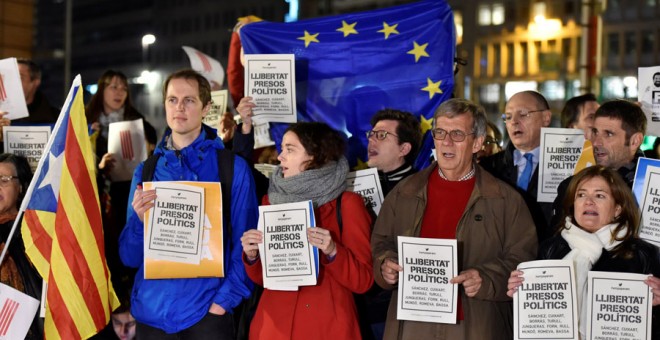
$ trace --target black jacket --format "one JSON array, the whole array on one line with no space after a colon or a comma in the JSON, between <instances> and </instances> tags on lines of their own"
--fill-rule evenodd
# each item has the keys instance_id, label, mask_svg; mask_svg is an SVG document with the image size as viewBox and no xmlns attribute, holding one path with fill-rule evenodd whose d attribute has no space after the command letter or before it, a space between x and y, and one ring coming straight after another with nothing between
<instances>
[{"instance_id":1,"label":"black jacket","mask_svg":"<svg viewBox=\"0 0 660 340\"><path fill-rule=\"evenodd\" d=\"M633 256L628 259L620 257L616 257L610 252L604 249L599 259L592 267L591 271L616 272L647 274L651 274L656 277L660 277L660 262L658 258L658 249L653 245L640 239L635 238L624 241L621 245L633 250ZM539 249L539 259L562 259L569 253L571 249L566 240L561 235L557 235L543 242ZM655 306L652 311L652 339L660 339L660 306Z\"/></svg>"},{"instance_id":2,"label":"black jacket","mask_svg":"<svg viewBox=\"0 0 660 340\"><path fill-rule=\"evenodd\" d=\"M550 221L552 214L552 203L544 203L537 202L538 177L539 167L537 166L531 178L528 188L524 191L517 187L518 170L513 159L514 146L510 141L505 150L496 154L482 158L479 163L482 167L496 177L507 183L513 187L521 194L531 213L537 230L537 235L539 239L539 243L548 238L554 233L555 229L550 227Z\"/></svg>"},{"instance_id":3,"label":"black jacket","mask_svg":"<svg viewBox=\"0 0 660 340\"><path fill-rule=\"evenodd\" d=\"M41 300L42 279L27 257L21 233L21 225L20 221L9 245L8 254L13 259L24 285L24 293L38 300ZM39 318L39 313L36 314L26 339L43 339L43 319ZM5 243L13 226L14 220L0 225L0 242Z\"/></svg>"}]
</instances>

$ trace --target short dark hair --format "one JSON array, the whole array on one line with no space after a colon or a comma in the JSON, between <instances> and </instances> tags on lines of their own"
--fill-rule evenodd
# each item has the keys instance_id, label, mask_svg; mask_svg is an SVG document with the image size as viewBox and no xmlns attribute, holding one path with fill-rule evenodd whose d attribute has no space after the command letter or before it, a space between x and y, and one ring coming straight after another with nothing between
<instances>
[{"instance_id":1,"label":"short dark hair","mask_svg":"<svg viewBox=\"0 0 660 340\"><path fill-rule=\"evenodd\" d=\"M411 151L404 157L407 164L412 164L416 158L421 144L422 136L419 120L411 113L394 109L387 108L377 112L371 119L371 127L375 126L380 120L390 120L397 121L396 133L398 137L399 144L408 143L411 145Z\"/></svg>"},{"instance_id":2,"label":"short dark hair","mask_svg":"<svg viewBox=\"0 0 660 340\"><path fill-rule=\"evenodd\" d=\"M622 128L626 133L626 145L628 145L629 141L633 134L638 133L646 134L647 119L643 111L639 105L629 101L620 99L604 102L595 113L595 118L604 117L613 119L617 119L621 121Z\"/></svg>"},{"instance_id":3,"label":"short dark hair","mask_svg":"<svg viewBox=\"0 0 660 340\"><path fill-rule=\"evenodd\" d=\"M301 122L290 125L285 132L292 132L296 134L307 154L314 158L305 165L305 170L317 169L322 167L332 161L338 161L344 154L346 143L343 137L340 133L324 123L316 122Z\"/></svg>"},{"instance_id":4,"label":"short dark hair","mask_svg":"<svg viewBox=\"0 0 660 340\"><path fill-rule=\"evenodd\" d=\"M20 190L16 204L16 207L19 208L26 193L31 180L33 175L28 161L25 157L16 155L11 153L2 153L0 156L0 163L8 163L13 165L16 170L16 172L21 190Z\"/></svg>"},{"instance_id":5,"label":"short dark hair","mask_svg":"<svg viewBox=\"0 0 660 340\"><path fill-rule=\"evenodd\" d=\"M563 211L564 221L567 217L571 218L573 224L578 225L575 219L574 212L574 206L575 196L580 185L587 180L597 177L603 178L608 184L615 203L621 207L621 211L620 215L615 217L613 222L618 224L612 234L615 240L624 241L636 237L640 222L640 213L635 200L630 189L617 171L601 165L594 165L582 170L571 179L567 191L563 204ZM629 249L623 249L619 247L614 249L615 255L622 255L627 256ZM566 229L565 223L561 223L560 230ZM626 230L624 235L620 237L619 232L625 229Z\"/></svg>"},{"instance_id":6,"label":"short dark hair","mask_svg":"<svg viewBox=\"0 0 660 340\"><path fill-rule=\"evenodd\" d=\"M18 64L22 64L27 66L29 70L30 78L33 81L37 79L41 79L41 70L39 66L33 61L29 59L23 58L18 58L17 61Z\"/></svg>"},{"instance_id":7,"label":"short dark hair","mask_svg":"<svg viewBox=\"0 0 660 340\"><path fill-rule=\"evenodd\" d=\"M570 98L565 104L564 108L561 112L561 126L568 129L572 124L577 123L580 117L580 111L584 106L588 102L597 102L597 99L595 95L590 93Z\"/></svg>"},{"instance_id":8,"label":"short dark hair","mask_svg":"<svg viewBox=\"0 0 660 340\"><path fill-rule=\"evenodd\" d=\"M163 100L166 100L167 93L167 89L169 84L172 79L180 79L193 80L197 81L198 85L199 95L201 101L204 106L212 102L211 93L211 87L209 81L197 71L190 69L183 69L170 74L167 78L164 83L162 90L163 96Z\"/></svg>"}]
</instances>

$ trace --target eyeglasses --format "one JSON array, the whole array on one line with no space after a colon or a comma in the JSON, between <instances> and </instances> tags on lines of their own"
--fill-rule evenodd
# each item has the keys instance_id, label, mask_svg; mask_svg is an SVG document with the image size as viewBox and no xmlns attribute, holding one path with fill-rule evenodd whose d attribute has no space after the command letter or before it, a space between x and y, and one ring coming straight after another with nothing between
<instances>
[{"instance_id":1,"label":"eyeglasses","mask_svg":"<svg viewBox=\"0 0 660 340\"><path fill-rule=\"evenodd\" d=\"M460 130L456 130L448 131L445 130L440 128L437 128L431 131L434 139L439 140L445 140L446 136L449 135L451 140L454 142L461 142L465 140L468 135L473 135L474 133L466 133Z\"/></svg>"},{"instance_id":2,"label":"eyeglasses","mask_svg":"<svg viewBox=\"0 0 660 340\"><path fill-rule=\"evenodd\" d=\"M4 187L8 186L12 179L17 179L19 178L16 176L7 176L4 175L0 176L0 187Z\"/></svg>"},{"instance_id":3,"label":"eyeglasses","mask_svg":"<svg viewBox=\"0 0 660 340\"><path fill-rule=\"evenodd\" d=\"M366 132L366 135L368 139L372 137L373 135L378 140L384 140L389 135L391 135L398 138L398 136L394 134L387 131L381 130L371 130Z\"/></svg>"},{"instance_id":4,"label":"eyeglasses","mask_svg":"<svg viewBox=\"0 0 660 340\"><path fill-rule=\"evenodd\" d=\"M519 118L520 121L525 121L529 119L531 114L532 113L533 113L545 111L548 109L544 109L534 110L531 111L524 109L515 112ZM514 115L511 113L504 113L503 115L502 113L502 118L505 123L508 123L512 121Z\"/></svg>"}]
</instances>

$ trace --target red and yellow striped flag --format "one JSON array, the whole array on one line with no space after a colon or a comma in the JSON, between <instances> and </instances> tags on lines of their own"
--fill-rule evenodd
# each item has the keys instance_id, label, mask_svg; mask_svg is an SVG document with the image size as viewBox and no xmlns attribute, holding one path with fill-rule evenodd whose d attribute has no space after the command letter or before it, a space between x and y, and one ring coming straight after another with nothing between
<instances>
[{"instance_id":1,"label":"red and yellow striped flag","mask_svg":"<svg viewBox=\"0 0 660 340\"><path fill-rule=\"evenodd\" d=\"M22 231L26 252L43 278L48 283L45 328L45 339L86 339L95 334L109 322L111 311L120 305L110 281L110 275L106 264L102 224L95 174L95 160L90 141L84 109L80 75L74 82L21 207L24 212Z\"/></svg>"}]
</instances>

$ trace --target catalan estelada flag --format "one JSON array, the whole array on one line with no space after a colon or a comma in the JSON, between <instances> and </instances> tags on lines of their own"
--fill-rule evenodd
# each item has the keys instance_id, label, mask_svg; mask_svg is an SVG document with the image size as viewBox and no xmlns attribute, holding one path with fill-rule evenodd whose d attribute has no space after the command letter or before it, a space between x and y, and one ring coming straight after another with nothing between
<instances>
[{"instance_id":1,"label":"catalan estelada flag","mask_svg":"<svg viewBox=\"0 0 660 340\"><path fill-rule=\"evenodd\" d=\"M111 284L109 271L106 263L101 215L95 175L95 161L89 137L84 109L81 81L79 74L75 79L59 118L21 206L21 211L24 211L22 229L26 252L47 284L45 339L88 339L109 323L111 311L120 305Z\"/></svg>"},{"instance_id":2,"label":"catalan estelada flag","mask_svg":"<svg viewBox=\"0 0 660 340\"><path fill-rule=\"evenodd\" d=\"M287 23L259 22L246 24L240 30L240 38L245 54L294 54L296 62L296 88L298 120L324 122L349 136L349 162L353 165L367 162L367 140L365 132L371 129L370 119L379 109L390 108L411 112L420 119L425 141L415 167L424 168L431 156L432 139L429 132L434 111L443 101L450 98L454 89L454 61L456 46L454 19L450 6L444 0L426 0L418 2L376 10L310 19ZM280 144L288 124L271 123L271 133L276 145Z\"/></svg>"}]
</instances>

